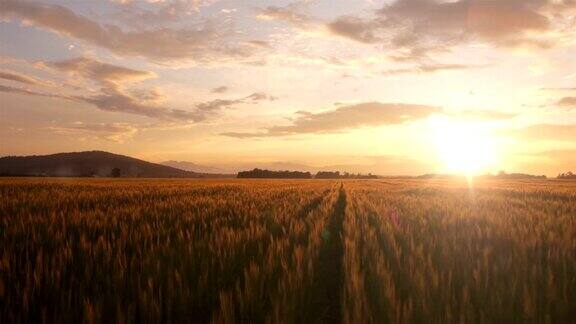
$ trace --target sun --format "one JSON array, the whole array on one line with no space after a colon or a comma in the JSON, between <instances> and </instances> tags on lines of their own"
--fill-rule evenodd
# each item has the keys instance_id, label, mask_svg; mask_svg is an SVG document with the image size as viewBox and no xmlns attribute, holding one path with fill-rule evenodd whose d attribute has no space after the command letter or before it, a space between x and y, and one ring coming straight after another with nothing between
<instances>
[{"instance_id":1,"label":"sun","mask_svg":"<svg viewBox=\"0 0 576 324\"><path fill-rule=\"evenodd\" d=\"M467 176L473 176L488 172L497 167L498 163L498 155L496 151L496 142L489 129L485 125L478 123L447 120L435 120L431 122L433 133L433 139L439 159L442 164L442 173L450 173L463 174Z\"/></svg>"}]
</instances>

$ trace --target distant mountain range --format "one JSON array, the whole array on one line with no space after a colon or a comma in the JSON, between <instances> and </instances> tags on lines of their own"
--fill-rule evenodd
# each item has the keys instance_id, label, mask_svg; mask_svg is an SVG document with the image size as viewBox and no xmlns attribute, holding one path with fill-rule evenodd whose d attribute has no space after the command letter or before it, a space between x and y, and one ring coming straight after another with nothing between
<instances>
[{"instance_id":1,"label":"distant mountain range","mask_svg":"<svg viewBox=\"0 0 576 324\"><path fill-rule=\"evenodd\" d=\"M126 156L111 153L102 151L87 151L85 152L61 153L49 155L27 156L9 156L0 158L0 175L7 176L50 176L73 177L108 177L112 176L129 177L170 178L199 178L209 176L200 173L192 172L172 167L145 161Z\"/></svg>"},{"instance_id":2,"label":"distant mountain range","mask_svg":"<svg viewBox=\"0 0 576 324\"><path fill-rule=\"evenodd\" d=\"M237 172L232 171L222 168L202 165L190 162L184 161L166 161L159 164L187 171L198 173L221 174L234 174Z\"/></svg>"}]
</instances>

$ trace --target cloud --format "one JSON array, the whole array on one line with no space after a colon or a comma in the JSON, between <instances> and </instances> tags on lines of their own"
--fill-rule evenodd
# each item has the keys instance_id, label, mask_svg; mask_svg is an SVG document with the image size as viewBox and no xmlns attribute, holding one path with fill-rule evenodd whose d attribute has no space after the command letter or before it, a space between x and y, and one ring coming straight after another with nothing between
<instances>
[{"instance_id":1,"label":"cloud","mask_svg":"<svg viewBox=\"0 0 576 324\"><path fill-rule=\"evenodd\" d=\"M339 107L333 110L317 113L302 111L296 113L291 125L283 126L274 126L267 128L264 132L254 133L243 133L233 132L223 133L222 135L239 138L271 137L295 135L300 134L332 133L347 129L364 127L400 124L425 118L434 113L441 112L441 108L421 105L397 104L373 102L364 103Z\"/></svg>"},{"instance_id":2,"label":"cloud","mask_svg":"<svg viewBox=\"0 0 576 324\"><path fill-rule=\"evenodd\" d=\"M566 125L544 124L538 124L527 127L521 129L513 130L508 133L512 135L523 140L534 140L532 141L543 140L564 141L569 142L576 143L576 125Z\"/></svg>"},{"instance_id":3,"label":"cloud","mask_svg":"<svg viewBox=\"0 0 576 324\"><path fill-rule=\"evenodd\" d=\"M266 100L270 101L274 101L278 99L277 97L269 95L265 93L261 92L256 92L246 97L245 99L248 99L252 101L266 101Z\"/></svg>"},{"instance_id":4,"label":"cloud","mask_svg":"<svg viewBox=\"0 0 576 324\"><path fill-rule=\"evenodd\" d=\"M73 96L75 100L91 104L101 110L113 112L120 112L160 119L169 120L192 121L197 122L203 120L202 116L195 113L179 109L169 108L171 107L153 105L141 102L136 98L125 92L116 88L103 89L102 93L96 95L82 96Z\"/></svg>"},{"instance_id":5,"label":"cloud","mask_svg":"<svg viewBox=\"0 0 576 324\"><path fill-rule=\"evenodd\" d=\"M229 87L225 86L218 86L220 87L213 88L211 91L211 93L215 93L220 94L227 92L229 89Z\"/></svg>"},{"instance_id":6,"label":"cloud","mask_svg":"<svg viewBox=\"0 0 576 324\"><path fill-rule=\"evenodd\" d=\"M250 103L256 103L262 101L273 101L277 99L277 97L266 94L267 93L257 92L245 97L237 99L230 100L226 99L218 99L206 102L200 103L195 105L195 110L198 115L203 119L220 111L223 109L230 108L234 106L239 104Z\"/></svg>"},{"instance_id":7,"label":"cloud","mask_svg":"<svg viewBox=\"0 0 576 324\"><path fill-rule=\"evenodd\" d=\"M569 161L573 164L575 160L576 162L576 149L571 149L573 150L551 150L537 153L539 154L537 155L543 155L551 157L554 160L560 160Z\"/></svg>"},{"instance_id":8,"label":"cloud","mask_svg":"<svg viewBox=\"0 0 576 324\"><path fill-rule=\"evenodd\" d=\"M167 96L162 88L156 87L149 89L134 89L130 90L131 96L135 97L144 102L151 103L159 103L166 100Z\"/></svg>"},{"instance_id":9,"label":"cloud","mask_svg":"<svg viewBox=\"0 0 576 324\"><path fill-rule=\"evenodd\" d=\"M0 79L8 80L10 81L22 83L29 85L38 86L46 86L50 85L46 82L29 76L14 72L8 71L0 71Z\"/></svg>"},{"instance_id":10,"label":"cloud","mask_svg":"<svg viewBox=\"0 0 576 324\"><path fill-rule=\"evenodd\" d=\"M412 74L430 74L438 72L447 71L459 71L472 69L484 67L484 65L478 65L456 64L427 63L429 64L422 64L415 67L409 68L394 69L383 71L382 74L387 75Z\"/></svg>"},{"instance_id":11,"label":"cloud","mask_svg":"<svg viewBox=\"0 0 576 324\"><path fill-rule=\"evenodd\" d=\"M342 16L327 25L329 31L340 36L364 43L374 43L381 40L381 38L375 34L379 28L379 24L374 20L366 20L352 16Z\"/></svg>"},{"instance_id":12,"label":"cloud","mask_svg":"<svg viewBox=\"0 0 576 324\"><path fill-rule=\"evenodd\" d=\"M576 161L576 149L565 149L563 150L551 150L529 154L529 156L539 158L545 161L540 160L536 167L540 169L544 163L544 165L549 164L554 167L554 171L560 173L560 172L575 171L575 167L574 161Z\"/></svg>"},{"instance_id":13,"label":"cloud","mask_svg":"<svg viewBox=\"0 0 576 324\"><path fill-rule=\"evenodd\" d=\"M548 91L576 91L576 87L570 88L572 87L559 87L555 88L542 88L539 90Z\"/></svg>"},{"instance_id":14,"label":"cloud","mask_svg":"<svg viewBox=\"0 0 576 324\"><path fill-rule=\"evenodd\" d=\"M419 33L435 34L444 36L457 37L463 34L479 37L491 42L514 42L526 32L533 31L547 31L550 27L550 23L547 17L537 12L542 5L544 1L522 0L463 0L451 2L444 2L425 0L400 0L381 10L380 14L390 19L397 20L404 19L408 21L412 29Z\"/></svg>"},{"instance_id":15,"label":"cloud","mask_svg":"<svg viewBox=\"0 0 576 324\"><path fill-rule=\"evenodd\" d=\"M308 27L312 24L316 24L316 20L307 15L300 13L299 10L301 3L295 2L283 7L275 6L269 6L258 11L257 18L261 20L279 21L286 22L298 28L302 29Z\"/></svg>"},{"instance_id":16,"label":"cloud","mask_svg":"<svg viewBox=\"0 0 576 324\"><path fill-rule=\"evenodd\" d=\"M149 90L129 91L125 88L128 84L156 77L152 72L136 70L106 63L88 57L81 57L62 61L42 63L46 66L98 84L102 87L100 93L93 95L76 95L69 97L73 100L88 103L95 106L99 109L107 111L121 112L145 116L153 118L172 120L191 121L197 122L203 119L200 114L158 105L156 103L161 97L157 90Z\"/></svg>"},{"instance_id":17,"label":"cloud","mask_svg":"<svg viewBox=\"0 0 576 324\"><path fill-rule=\"evenodd\" d=\"M275 97L264 93L256 93L242 98L230 100L218 99L206 102L198 103L187 109L174 108L160 104L165 98L164 94L159 88L133 90L126 88L133 83L156 77L154 73L127 68L102 62L91 58L83 57L53 62L43 62L42 65L71 75L82 80L95 83L100 86L99 92L92 94L79 94L71 95L49 94L14 87L0 86L0 92L8 92L18 94L57 98L90 104L103 111L118 112L126 113L175 122L200 122L214 116L222 110L241 104L253 104L265 100L275 100Z\"/></svg>"},{"instance_id":18,"label":"cloud","mask_svg":"<svg viewBox=\"0 0 576 324\"><path fill-rule=\"evenodd\" d=\"M85 57L80 57L62 61L44 63L44 65L54 68L61 71L70 73L77 76L94 81L102 83L118 83L140 81L156 77L156 74L152 72L136 70L105 63L97 60Z\"/></svg>"},{"instance_id":19,"label":"cloud","mask_svg":"<svg viewBox=\"0 0 576 324\"><path fill-rule=\"evenodd\" d=\"M517 114L493 110L464 110L457 112L450 112L444 113L451 117L466 119L481 120L498 120L511 119L517 116Z\"/></svg>"},{"instance_id":20,"label":"cloud","mask_svg":"<svg viewBox=\"0 0 576 324\"><path fill-rule=\"evenodd\" d=\"M576 97L565 97L558 101L557 105L562 107L575 108L576 108Z\"/></svg>"},{"instance_id":21,"label":"cloud","mask_svg":"<svg viewBox=\"0 0 576 324\"><path fill-rule=\"evenodd\" d=\"M50 127L48 128L58 134L75 135L92 135L98 138L118 143L123 143L133 138L134 135L138 132L138 128L132 125L124 123L89 123L77 122L70 125L54 127Z\"/></svg>"},{"instance_id":22,"label":"cloud","mask_svg":"<svg viewBox=\"0 0 576 324\"><path fill-rule=\"evenodd\" d=\"M429 172L433 167L430 161L425 161L404 156L388 155L378 155L380 156L350 157L352 159L356 158L362 161L364 163L350 163L327 166L320 168L323 171L335 171L366 174L370 173L380 175L420 175Z\"/></svg>"},{"instance_id":23,"label":"cloud","mask_svg":"<svg viewBox=\"0 0 576 324\"><path fill-rule=\"evenodd\" d=\"M26 89L13 87L9 86L0 85L0 92L11 93L23 95L28 95L44 97L56 98L65 99L70 99L69 97L56 94L49 94L35 91Z\"/></svg>"},{"instance_id":24,"label":"cloud","mask_svg":"<svg viewBox=\"0 0 576 324\"><path fill-rule=\"evenodd\" d=\"M110 87L103 90L101 94L90 96L78 96L74 97L76 100L85 102L93 105L102 110L128 113L150 117L169 121L194 122L201 122L211 117L215 116L223 110L232 108L238 104L250 103L243 98L231 100L220 99L199 103L192 105L191 109L179 109L145 103L118 88Z\"/></svg>"},{"instance_id":25,"label":"cloud","mask_svg":"<svg viewBox=\"0 0 576 324\"><path fill-rule=\"evenodd\" d=\"M559 5L553 5L553 1L541 0L463 0L449 1L427 0L396 0L377 11L374 16L365 18L353 16L342 16L327 24L328 29L332 34L362 43L375 44L383 44L385 49L394 52L389 55L396 60L419 60L428 57L430 53L449 51L454 46L476 41L492 44L497 47L526 47L547 48L554 45L555 39L546 36L552 31L574 33L564 26L554 26L555 18L575 4L571 0L563 2Z\"/></svg>"},{"instance_id":26,"label":"cloud","mask_svg":"<svg viewBox=\"0 0 576 324\"><path fill-rule=\"evenodd\" d=\"M208 102L200 103L195 106L197 111L204 115L212 114L224 108L228 108L234 105L239 104L244 102L243 99L228 100L224 99L216 99Z\"/></svg>"},{"instance_id":27,"label":"cloud","mask_svg":"<svg viewBox=\"0 0 576 324\"><path fill-rule=\"evenodd\" d=\"M70 95L48 94L31 90L0 85L0 92L10 93L23 95L54 98L85 103L92 105L101 110L113 112L120 112L161 119L179 121L192 121L197 122L205 119L205 114L198 111L188 111L152 105L141 102L137 99L117 88L113 87L103 89L101 93L94 95Z\"/></svg>"},{"instance_id":28,"label":"cloud","mask_svg":"<svg viewBox=\"0 0 576 324\"><path fill-rule=\"evenodd\" d=\"M22 0L3 0L0 17L8 19L16 19L56 33L84 41L99 47L107 49L116 54L120 55L144 57L152 60L165 61L179 60L209 62L227 59L238 59L248 57L253 54L256 47L243 44L234 44L226 41L229 32L224 28L208 22L196 29L176 29L167 27L141 30L125 30L117 25L102 24L78 14L67 8L59 5L40 4Z\"/></svg>"},{"instance_id":29,"label":"cloud","mask_svg":"<svg viewBox=\"0 0 576 324\"><path fill-rule=\"evenodd\" d=\"M548 156L551 160L556 162L558 164L564 165L568 168L571 168L572 171L576 171L576 170L572 169L575 167L574 162L575 160L576 162L576 149L571 149L573 150L554 150L543 152L542 151L542 155L544 155Z\"/></svg>"},{"instance_id":30,"label":"cloud","mask_svg":"<svg viewBox=\"0 0 576 324\"><path fill-rule=\"evenodd\" d=\"M515 162L514 164L516 170L522 170L523 173L540 174L544 173L550 177L555 177L560 173L570 171L576 171L575 169L574 161L576 161L576 149L565 148L567 149L556 149L540 151L515 153L510 156Z\"/></svg>"},{"instance_id":31,"label":"cloud","mask_svg":"<svg viewBox=\"0 0 576 324\"><path fill-rule=\"evenodd\" d=\"M432 73L440 71L464 70L482 67L484 67L480 65L476 65L456 64L424 64L419 67L419 71L423 73Z\"/></svg>"},{"instance_id":32,"label":"cloud","mask_svg":"<svg viewBox=\"0 0 576 324\"><path fill-rule=\"evenodd\" d=\"M131 17L130 21L136 25L142 25L159 24L175 22L198 13L201 7L207 6L219 0L180 0L158 1L153 0L145 1L153 6L147 6L151 9L142 9L138 2L140 1L124 0L112 1L121 4L121 11L123 15Z\"/></svg>"},{"instance_id":33,"label":"cloud","mask_svg":"<svg viewBox=\"0 0 576 324\"><path fill-rule=\"evenodd\" d=\"M270 46L269 42L260 40L248 40L250 41L246 41L245 44L258 48L271 48L271 44Z\"/></svg>"},{"instance_id":34,"label":"cloud","mask_svg":"<svg viewBox=\"0 0 576 324\"><path fill-rule=\"evenodd\" d=\"M565 96L557 101L554 106L556 106L569 109L576 108L576 97L574 96ZM561 92L565 93L566 92L571 92L576 91L576 87L558 87L554 88L541 88L540 90L544 91Z\"/></svg>"}]
</instances>

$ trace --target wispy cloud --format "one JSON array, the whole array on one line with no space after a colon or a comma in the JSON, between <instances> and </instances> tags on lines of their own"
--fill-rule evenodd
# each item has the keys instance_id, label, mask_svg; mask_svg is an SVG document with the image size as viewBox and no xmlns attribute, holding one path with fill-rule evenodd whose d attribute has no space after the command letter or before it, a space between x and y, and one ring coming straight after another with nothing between
<instances>
[{"instance_id":1,"label":"wispy cloud","mask_svg":"<svg viewBox=\"0 0 576 324\"><path fill-rule=\"evenodd\" d=\"M557 105L561 107L572 108L576 108L576 97L565 97L558 101Z\"/></svg>"},{"instance_id":2,"label":"wispy cloud","mask_svg":"<svg viewBox=\"0 0 576 324\"><path fill-rule=\"evenodd\" d=\"M576 161L576 149L558 149L554 150L550 150L538 152L536 153L528 154L529 157L537 157L540 163L534 167L537 169L541 168L543 164L552 164L557 172L573 171L574 165L574 161Z\"/></svg>"},{"instance_id":3,"label":"wispy cloud","mask_svg":"<svg viewBox=\"0 0 576 324\"><path fill-rule=\"evenodd\" d=\"M374 43L382 40L382 38L376 34L380 27L380 23L376 20L371 20L353 16L342 16L327 24L328 30L337 35L356 41L364 43Z\"/></svg>"},{"instance_id":4,"label":"wispy cloud","mask_svg":"<svg viewBox=\"0 0 576 324\"><path fill-rule=\"evenodd\" d=\"M394 69L386 70L381 73L384 75L389 75L412 74L431 74L439 72L448 71L462 71L484 67L486 65L462 64L452 64L430 63L424 63L426 64L421 64L414 67L406 68Z\"/></svg>"},{"instance_id":5,"label":"wispy cloud","mask_svg":"<svg viewBox=\"0 0 576 324\"><path fill-rule=\"evenodd\" d=\"M264 132L248 133L231 132L223 133L222 135L239 138L274 137L302 134L325 133L331 133L353 128L399 124L405 123L425 118L434 113L441 112L440 108L422 105L398 104L388 103L371 102L338 107L337 109L316 113L304 111L297 112L290 125L284 126L274 126L266 128Z\"/></svg>"},{"instance_id":6,"label":"wispy cloud","mask_svg":"<svg viewBox=\"0 0 576 324\"><path fill-rule=\"evenodd\" d=\"M130 21L135 25L141 25L162 24L176 22L194 15L198 14L201 8L219 1L217 0L178 0L160 1L152 0L146 1L148 5L145 10L142 7L140 1L130 0L112 0L112 2L120 5L121 13L125 16L131 17Z\"/></svg>"},{"instance_id":7,"label":"wispy cloud","mask_svg":"<svg viewBox=\"0 0 576 324\"><path fill-rule=\"evenodd\" d=\"M269 6L265 8L259 10L256 17L261 20L275 21L279 21L288 23L297 28L302 29L317 25L318 21L310 16L301 12L300 11L302 6L302 2L292 2L285 6Z\"/></svg>"},{"instance_id":8,"label":"wispy cloud","mask_svg":"<svg viewBox=\"0 0 576 324\"><path fill-rule=\"evenodd\" d=\"M220 87L213 88L211 91L211 93L214 93L221 94L226 92L229 91L229 87L227 86L218 86Z\"/></svg>"},{"instance_id":9,"label":"wispy cloud","mask_svg":"<svg viewBox=\"0 0 576 324\"><path fill-rule=\"evenodd\" d=\"M9 71L0 71L0 79L21 83L34 86L40 86L42 87L51 85L49 83L30 76L15 72Z\"/></svg>"},{"instance_id":10,"label":"wispy cloud","mask_svg":"<svg viewBox=\"0 0 576 324\"><path fill-rule=\"evenodd\" d=\"M546 91L576 91L576 87L560 87L552 88L548 87L550 88L541 88L541 90Z\"/></svg>"},{"instance_id":11,"label":"wispy cloud","mask_svg":"<svg viewBox=\"0 0 576 324\"><path fill-rule=\"evenodd\" d=\"M272 96L268 94L261 92L256 92L244 98L255 102L262 101L274 101L278 99L278 97Z\"/></svg>"},{"instance_id":12,"label":"wispy cloud","mask_svg":"<svg viewBox=\"0 0 576 324\"><path fill-rule=\"evenodd\" d=\"M56 127L50 127L47 129L59 134L87 136L85 135L94 136L97 138L118 143L123 143L133 138L134 135L138 132L138 128L136 126L125 123L92 123L76 122L69 125L65 125Z\"/></svg>"},{"instance_id":13,"label":"wispy cloud","mask_svg":"<svg viewBox=\"0 0 576 324\"><path fill-rule=\"evenodd\" d=\"M207 22L196 28L184 28L180 29L167 27L147 29L126 30L119 26L100 23L77 13L63 6L35 3L24 0L3 0L0 17L7 19L17 19L47 30L83 41L109 50L118 55L138 56L159 61L167 61L182 60L207 62L250 57L259 48L239 42L235 42L228 37L230 33L228 29L213 22Z\"/></svg>"},{"instance_id":14,"label":"wispy cloud","mask_svg":"<svg viewBox=\"0 0 576 324\"><path fill-rule=\"evenodd\" d=\"M227 109L240 104L253 104L258 102L275 100L276 97L263 93L258 92L238 99L220 99L194 104L186 109L174 108L161 103L166 96L157 88L132 90L128 87L133 83L148 79L157 77L155 73L127 68L102 62L92 58L82 57L62 61L50 62L43 62L42 65L88 82L96 83L101 88L97 94L82 94L66 95L45 93L26 89L0 85L0 92L7 92L26 95L49 97L76 101L90 104L103 111L129 113L168 121L191 122L200 122L215 116L224 109Z\"/></svg>"},{"instance_id":15,"label":"wispy cloud","mask_svg":"<svg viewBox=\"0 0 576 324\"><path fill-rule=\"evenodd\" d=\"M42 63L45 65L63 72L66 72L79 77L101 83L120 83L140 81L156 77L156 74L152 72L136 70L102 62L95 59L84 57L79 57L62 61Z\"/></svg>"},{"instance_id":16,"label":"wispy cloud","mask_svg":"<svg viewBox=\"0 0 576 324\"><path fill-rule=\"evenodd\" d=\"M26 95L37 96L55 98L66 99L70 99L72 98L66 96L55 94L45 93L27 89L9 86L0 85L0 92L11 93L23 95Z\"/></svg>"},{"instance_id":17,"label":"wispy cloud","mask_svg":"<svg viewBox=\"0 0 576 324\"><path fill-rule=\"evenodd\" d=\"M502 120L511 119L517 116L517 114L498 110L487 110L464 110L456 112L446 112L445 115L456 118L473 120L477 121L484 120Z\"/></svg>"},{"instance_id":18,"label":"wispy cloud","mask_svg":"<svg viewBox=\"0 0 576 324\"><path fill-rule=\"evenodd\" d=\"M536 141L539 140L565 141L569 142L576 143L576 125L537 124L523 128L510 131L509 133L517 138L524 140Z\"/></svg>"}]
</instances>

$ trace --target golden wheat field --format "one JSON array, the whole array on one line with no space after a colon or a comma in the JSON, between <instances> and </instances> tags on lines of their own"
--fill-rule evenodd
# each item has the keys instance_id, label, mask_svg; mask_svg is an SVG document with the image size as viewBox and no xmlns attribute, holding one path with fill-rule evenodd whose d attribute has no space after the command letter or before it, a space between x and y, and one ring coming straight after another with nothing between
<instances>
[{"instance_id":1,"label":"golden wheat field","mask_svg":"<svg viewBox=\"0 0 576 324\"><path fill-rule=\"evenodd\" d=\"M0 179L0 323L37 322L82 322L307 323L330 322L359 323L491 323L498 322L571 323L576 319L576 181L483 181L470 185L455 181L395 180L323 181L309 180L123 180L79 179Z\"/></svg>"}]
</instances>

